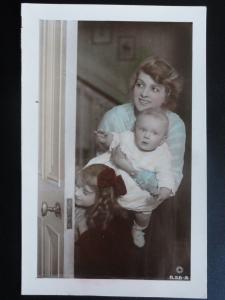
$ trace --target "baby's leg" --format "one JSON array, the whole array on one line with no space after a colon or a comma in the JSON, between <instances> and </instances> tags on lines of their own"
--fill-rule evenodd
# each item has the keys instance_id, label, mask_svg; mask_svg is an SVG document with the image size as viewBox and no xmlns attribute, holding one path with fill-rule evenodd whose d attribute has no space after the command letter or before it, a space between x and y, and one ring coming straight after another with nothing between
<instances>
[{"instance_id":1,"label":"baby's leg","mask_svg":"<svg viewBox=\"0 0 225 300\"><path fill-rule=\"evenodd\" d=\"M135 218L134 223L132 229L132 235L134 244L139 247L143 247L145 244L144 231L148 226L150 221L151 213L152 212L145 213L141 212L139 213L135 213Z\"/></svg>"},{"instance_id":2,"label":"baby's leg","mask_svg":"<svg viewBox=\"0 0 225 300\"><path fill-rule=\"evenodd\" d=\"M145 228L147 228L149 224L151 215L151 212L146 213L140 212L136 212L135 215L135 221L138 226Z\"/></svg>"}]
</instances>

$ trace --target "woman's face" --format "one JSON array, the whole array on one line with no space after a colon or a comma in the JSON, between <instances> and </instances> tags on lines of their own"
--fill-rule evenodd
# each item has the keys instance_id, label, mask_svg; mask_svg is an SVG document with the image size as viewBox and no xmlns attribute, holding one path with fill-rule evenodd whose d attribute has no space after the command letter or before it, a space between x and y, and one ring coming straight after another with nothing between
<instances>
[{"instance_id":1,"label":"woman's face","mask_svg":"<svg viewBox=\"0 0 225 300\"><path fill-rule=\"evenodd\" d=\"M93 205L94 205L95 201L96 191L92 189L89 185L84 184L84 185L80 187L76 187L75 196L75 201L76 205L85 207L89 207Z\"/></svg>"},{"instance_id":2,"label":"woman's face","mask_svg":"<svg viewBox=\"0 0 225 300\"><path fill-rule=\"evenodd\" d=\"M139 112L143 111L150 108L157 108L161 107L164 102L165 104L166 96L166 89L164 85L159 84L155 82L151 76L147 74L142 71L140 71L133 90L133 97L134 105Z\"/></svg>"}]
</instances>

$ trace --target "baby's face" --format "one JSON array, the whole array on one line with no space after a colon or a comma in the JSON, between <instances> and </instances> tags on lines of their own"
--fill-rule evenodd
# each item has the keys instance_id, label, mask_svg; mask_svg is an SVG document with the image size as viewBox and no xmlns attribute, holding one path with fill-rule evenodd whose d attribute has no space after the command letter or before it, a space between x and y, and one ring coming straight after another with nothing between
<instances>
[{"instance_id":1,"label":"baby's face","mask_svg":"<svg viewBox=\"0 0 225 300\"><path fill-rule=\"evenodd\" d=\"M95 190L94 190L88 185L85 184L80 187L76 187L75 196L76 200L75 198L76 205L85 207L89 207L93 205L95 202L95 198L96 194Z\"/></svg>"},{"instance_id":2,"label":"baby's face","mask_svg":"<svg viewBox=\"0 0 225 300\"><path fill-rule=\"evenodd\" d=\"M138 118L137 119L135 127L135 141L136 145L140 150L145 151L151 151L155 149L165 141L166 135L167 126L166 125L163 121L158 118L148 115L143 115Z\"/></svg>"}]
</instances>

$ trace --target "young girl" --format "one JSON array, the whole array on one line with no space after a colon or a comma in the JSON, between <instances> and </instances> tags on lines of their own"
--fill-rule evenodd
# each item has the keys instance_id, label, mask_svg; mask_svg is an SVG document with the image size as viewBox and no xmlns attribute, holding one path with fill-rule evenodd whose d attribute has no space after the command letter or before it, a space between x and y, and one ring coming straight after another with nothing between
<instances>
[{"instance_id":1,"label":"young girl","mask_svg":"<svg viewBox=\"0 0 225 300\"><path fill-rule=\"evenodd\" d=\"M125 216L125 212L117 203L116 199L120 196L126 194L126 188L123 180L121 176L116 176L115 171L111 168L102 164L94 164L83 169L79 175L79 180L80 182L78 187L76 187L75 196L75 240L77 240L81 234L88 230L88 228L96 226L104 230L115 215Z\"/></svg>"}]
</instances>

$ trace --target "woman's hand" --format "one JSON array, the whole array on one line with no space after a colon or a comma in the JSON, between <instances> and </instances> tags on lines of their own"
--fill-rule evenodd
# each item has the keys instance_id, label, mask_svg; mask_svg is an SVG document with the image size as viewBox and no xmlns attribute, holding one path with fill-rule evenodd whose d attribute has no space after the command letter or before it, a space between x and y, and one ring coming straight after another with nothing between
<instances>
[{"instance_id":1,"label":"woman's hand","mask_svg":"<svg viewBox=\"0 0 225 300\"><path fill-rule=\"evenodd\" d=\"M136 175L134 178L134 179L136 182L141 188L142 189L147 191L151 193L150 194L159 196L157 195L159 194L158 187L158 182L156 177L156 173L152 171L148 170L140 170Z\"/></svg>"},{"instance_id":2,"label":"woman's hand","mask_svg":"<svg viewBox=\"0 0 225 300\"><path fill-rule=\"evenodd\" d=\"M171 192L173 192L169 189L164 187L161 187L159 190L157 197L156 195L151 195L148 200L148 205L150 205L154 207L154 209L156 208L167 199L170 197L171 197Z\"/></svg>"},{"instance_id":3,"label":"woman's hand","mask_svg":"<svg viewBox=\"0 0 225 300\"><path fill-rule=\"evenodd\" d=\"M161 203L165 200L170 197L172 192L171 189L169 189L165 187L161 187L159 190L159 192L158 196L156 200Z\"/></svg>"},{"instance_id":4,"label":"woman's hand","mask_svg":"<svg viewBox=\"0 0 225 300\"><path fill-rule=\"evenodd\" d=\"M118 146L113 149L112 148L111 157L111 161L119 168L123 170L132 176L135 176L137 172L133 167L131 162L130 161L127 157L126 154L124 154L119 146Z\"/></svg>"}]
</instances>

